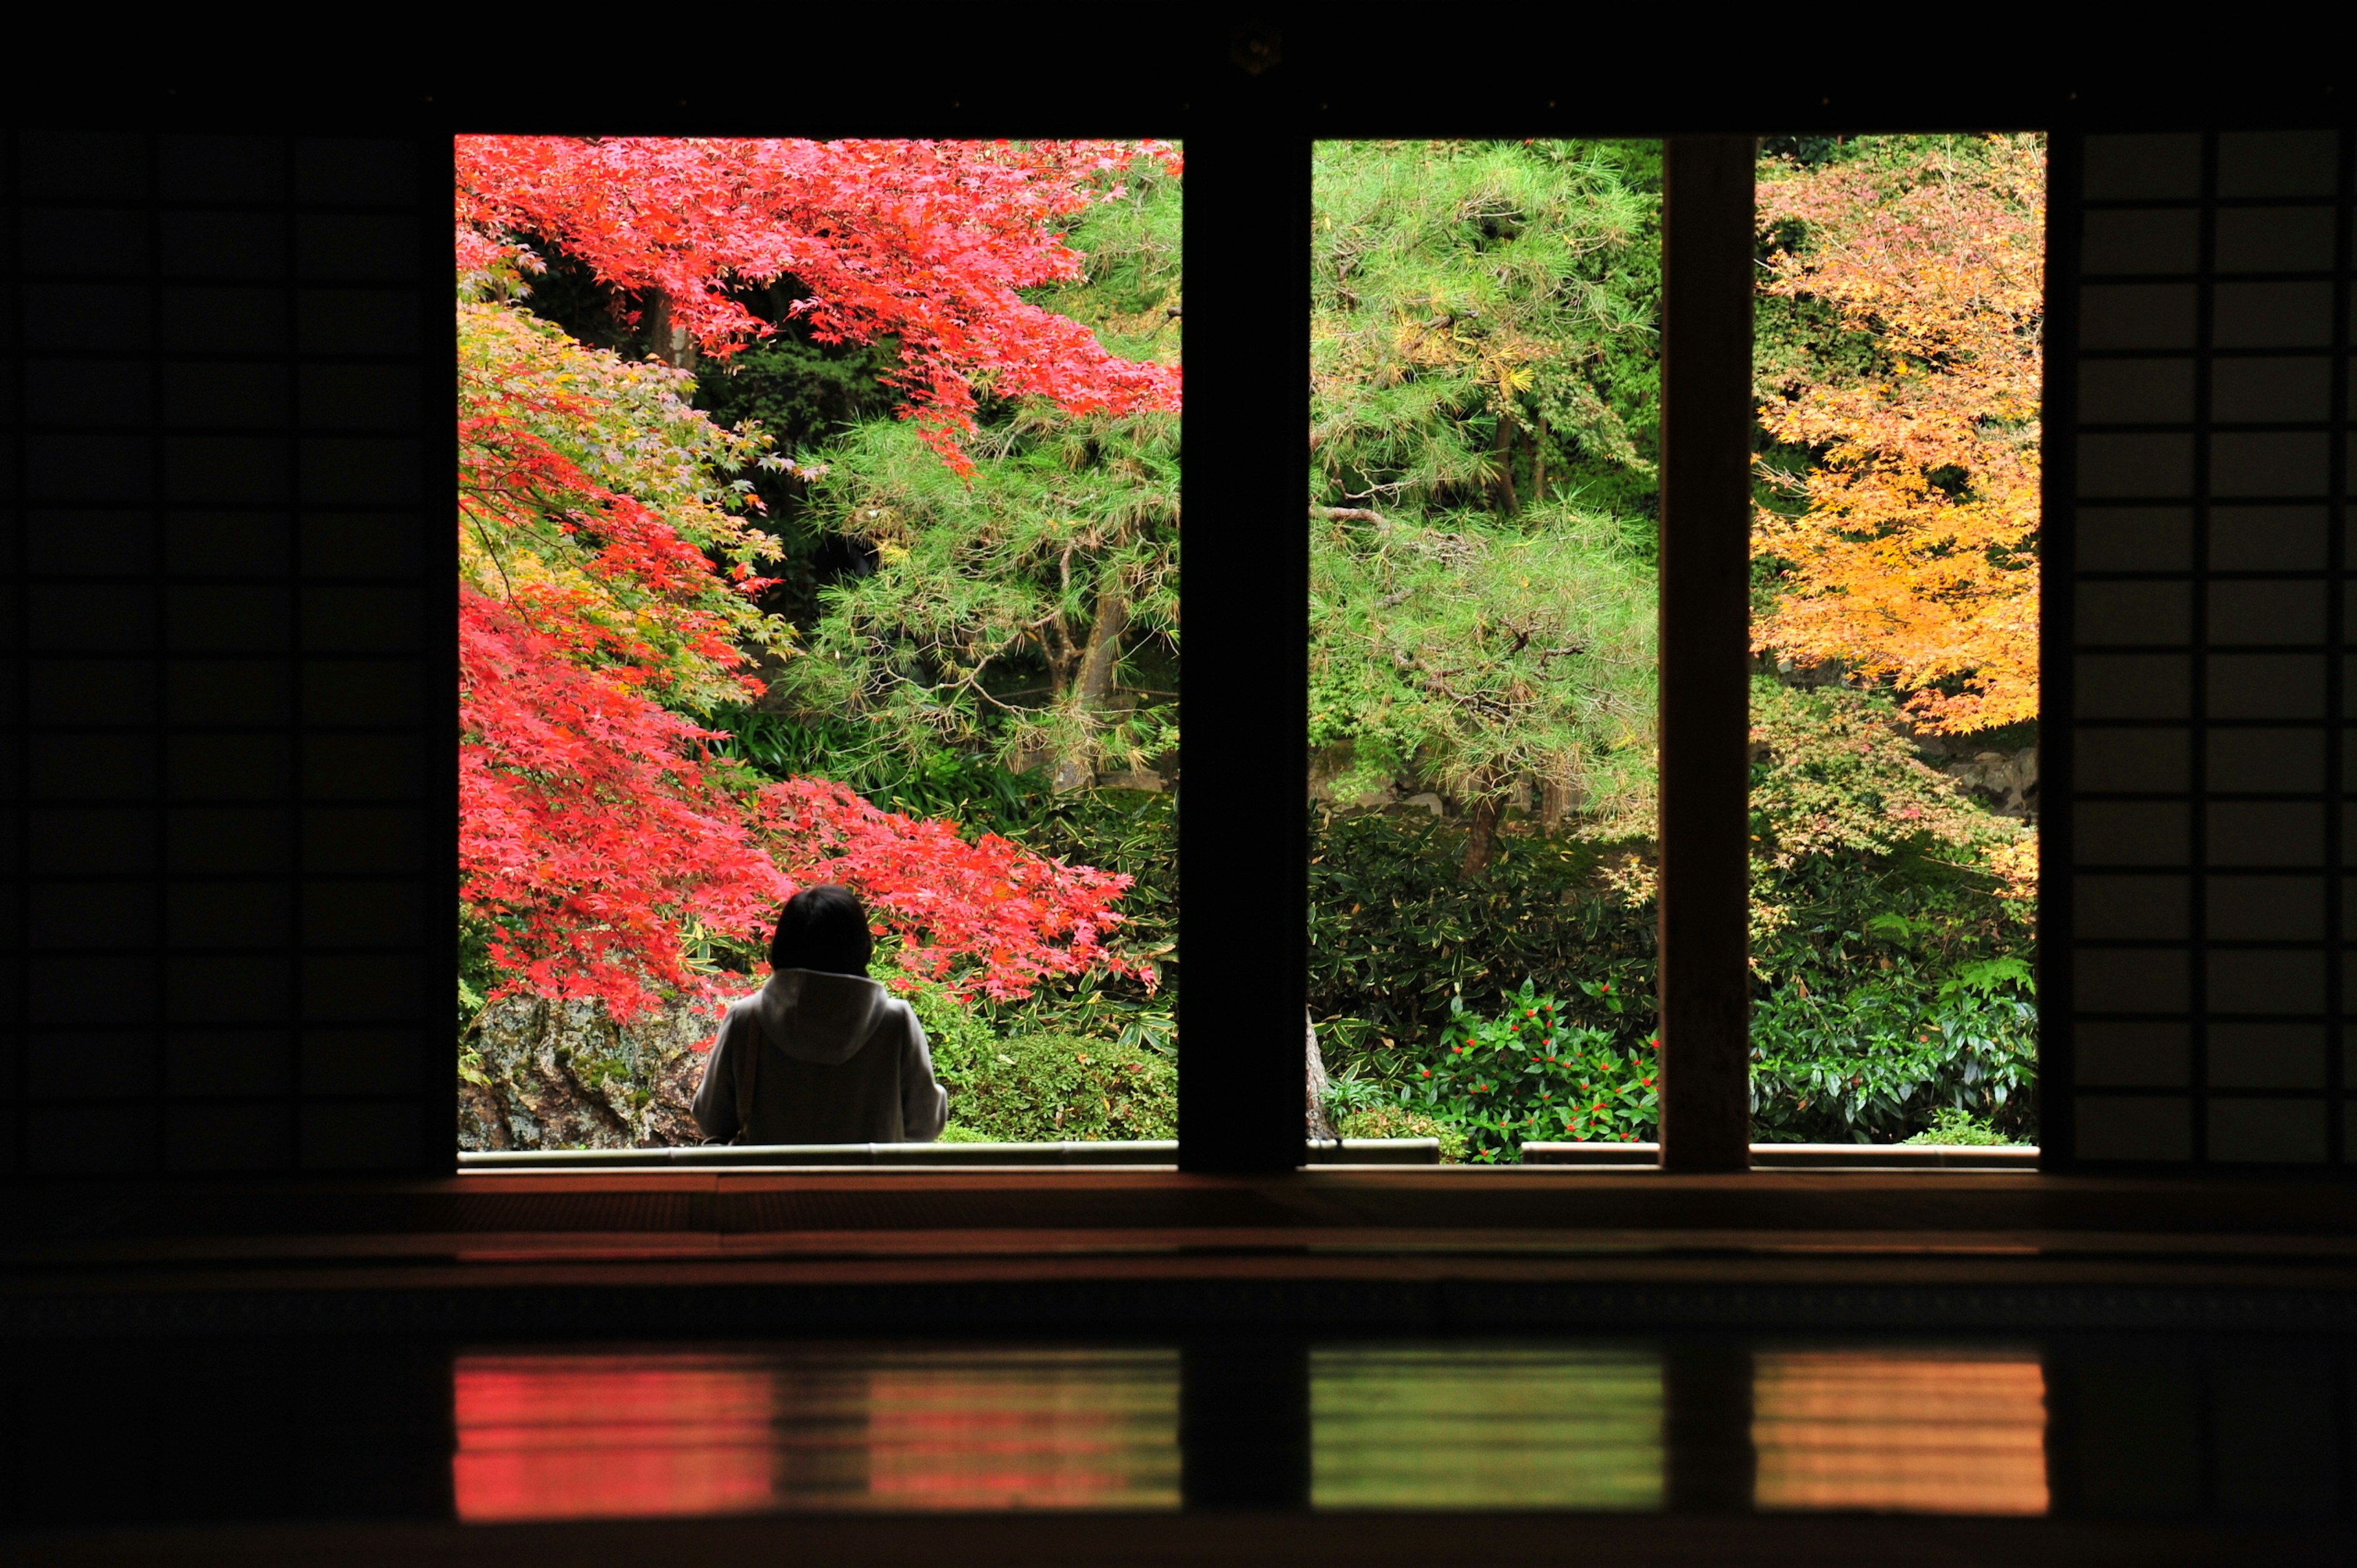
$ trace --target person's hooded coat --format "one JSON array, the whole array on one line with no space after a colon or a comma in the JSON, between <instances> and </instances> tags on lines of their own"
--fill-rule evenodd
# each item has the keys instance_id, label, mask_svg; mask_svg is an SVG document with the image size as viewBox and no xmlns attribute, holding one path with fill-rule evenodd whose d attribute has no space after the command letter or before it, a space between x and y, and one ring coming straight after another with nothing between
<instances>
[{"instance_id":1,"label":"person's hooded coat","mask_svg":"<svg viewBox=\"0 0 2357 1568\"><path fill-rule=\"evenodd\" d=\"M938 1137L946 1121L946 1093L934 1078L926 1035L908 1004L889 996L883 985L866 977L791 968L774 972L760 992L729 1004L692 1108L695 1122L711 1137L748 1144L929 1142Z\"/></svg>"}]
</instances>

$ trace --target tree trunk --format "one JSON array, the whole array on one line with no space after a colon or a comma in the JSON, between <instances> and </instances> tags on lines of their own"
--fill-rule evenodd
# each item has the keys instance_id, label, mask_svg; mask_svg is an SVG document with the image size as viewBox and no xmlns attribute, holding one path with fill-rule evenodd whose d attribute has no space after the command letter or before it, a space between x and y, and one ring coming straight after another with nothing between
<instances>
[{"instance_id":1,"label":"tree trunk","mask_svg":"<svg viewBox=\"0 0 2357 1568\"><path fill-rule=\"evenodd\" d=\"M1542 785L1542 822L1550 832L1558 827L1571 810L1573 803L1573 789L1567 782L1550 779Z\"/></svg>"},{"instance_id":2,"label":"tree trunk","mask_svg":"<svg viewBox=\"0 0 2357 1568\"><path fill-rule=\"evenodd\" d=\"M1121 639L1129 624L1129 607L1117 579L1110 576L1100 585L1096 610L1076 681L1076 694L1082 708L1093 712L1106 707L1114 689Z\"/></svg>"},{"instance_id":3,"label":"tree trunk","mask_svg":"<svg viewBox=\"0 0 2357 1568\"><path fill-rule=\"evenodd\" d=\"M1095 613L1071 687L1076 704L1086 716L1106 709L1114 692L1121 640L1129 624L1129 607L1117 577L1110 575L1100 584ZM1089 780L1089 772L1077 759L1060 762L1055 771L1054 785L1059 790L1083 787Z\"/></svg>"},{"instance_id":4,"label":"tree trunk","mask_svg":"<svg viewBox=\"0 0 2357 1568\"><path fill-rule=\"evenodd\" d=\"M1494 858L1498 842L1498 829L1502 812L1502 803L1494 800L1485 800L1475 805L1469 820L1469 834L1459 872L1459 880L1471 880L1480 875Z\"/></svg>"},{"instance_id":5,"label":"tree trunk","mask_svg":"<svg viewBox=\"0 0 2357 1568\"><path fill-rule=\"evenodd\" d=\"M1493 453L1497 475L1497 499L1502 515L1512 516L1519 509L1512 475L1512 441L1514 427L1512 416L1501 404L1497 413L1497 426Z\"/></svg>"},{"instance_id":6,"label":"tree trunk","mask_svg":"<svg viewBox=\"0 0 2357 1568\"><path fill-rule=\"evenodd\" d=\"M1544 417L1542 413L1537 419L1535 434L1533 445L1533 467L1532 491L1534 505L1543 504L1545 498L1545 471L1548 426Z\"/></svg>"},{"instance_id":7,"label":"tree trunk","mask_svg":"<svg viewBox=\"0 0 2357 1568\"><path fill-rule=\"evenodd\" d=\"M667 294L659 289L650 289L643 318L650 342L650 351L658 359L674 367L693 371L695 367L697 356L694 338L685 327L675 320Z\"/></svg>"},{"instance_id":8,"label":"tree trunk","mask_svg":"<svg viewBox=\"0 0 2357 1568\"><path fill-rule=\"evenodd\" d=\"M1329 1081L1312 1020L1306 1006L1305 1012L1306 1061L1306 1137L1314 1140L1338 1140L1340 1134L1328 1118L1323 1102Z\"/></svg>"}]
</instances>

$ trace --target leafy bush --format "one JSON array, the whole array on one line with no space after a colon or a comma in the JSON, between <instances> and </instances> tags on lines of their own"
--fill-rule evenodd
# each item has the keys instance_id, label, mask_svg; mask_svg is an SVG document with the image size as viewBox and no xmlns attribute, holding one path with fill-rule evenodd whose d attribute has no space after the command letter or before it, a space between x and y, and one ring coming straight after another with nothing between
<instances>
[{"instance_id":1,"label":"leafy bush","mask_svg":"<svg viewBox=\"0 0 2357 1568\"><path fill-rule=\"evenodd\" d=\"M1494 1019L1458 1008L1441 1036L1438 1050L1403 1090L1403 1101L1463 1133L1473 1160L1487 1163L1517 1162L1524 1141L1641 1142L1659 1124L1658 1068L1650 1043L1623 1049L1608 1028L1566 1021L1556 1002L1526 982ZM1617 1011L1620 999L1607 983L1590 983L1585 989L1608 1010Z\"/></svg>"},{"instance_id":2,"label":"leafy bush","mask_svg":"<svg viewBox=\"0 0 2357 1568\"><path fill-rule=\"evenodd\" d=\"M1577 990L1579 976L1601 976L1618 996L1649 996L1653 984L1654 919L1650 906L1634 908L1608 886L1608 872L1632 850L1562 834L1514 833L1502 839L1495 859L1473 879L1458 879L1465 825L1426 816L1315 811L1311 821L1309 1000L1331 1071L1405 1083L1428 1060L1432 1043L1460 1009L1487 1014L1502 1010L1517 982L1532 978L1541 990L1563 996L1570 1018L1610 1030L1628 1046L1652 1032L1650 1019L1620 1015Z\"/></svg>"},{"instance_id":3,"label":"leafy bush","mask_svg":"<svg viewBox=\"0 0 2357 1568\"><path fill-rule=\"evenodd\" d=\"M1918 1145L1970 1145L1991 1146L2007 1144L2009 1140L1955 1107L1941 1107L1933 1115L1932 1126L1903 1141L1907 1144Z\"/></svg>"},{"instance_id":4,"label":"leafy bush","mask_svg":"<svg viewBox=\"0 0 2357 1568\"><path fill-rule=\"evenodd\" d=\"M1899 1142L1928 1126L1942 1110L1978 1119L2007 1142L2036 1141L2036 1004L2006 977L1975 987L1956 980L1937 992L1904 982L1875 981L1832 999L1813 996L1803 983L1778 990L1755 1005L1751 1026L1753 1138L1762 1142Z\"/></svg>"},{"instance_id":5,"label":"leafy bush","mask_svg":"<svg viewBox=\"0 0 2357 1568\"><path fill-rule=\"evenodd\" d=\"M1176 1071L1171 1063L1154 1052L1114 1041L1045 1034L1022 1036L993 1043L971 1056L937 1069L949 1090L951 1122L963 1135L994 1141L1137 1140L1175 1138L1177 1121Z\"/></svg>"},{"instance_id":6,"label":"leafy bush","mask_svg":"<svg viewBox=\"0 0 2357 1568\"><path fill-rule=\"evenodd\" d=\"M1150 993L1137 980L1099 972L1066 987L1041 987L1026 1002L996 1005L986 1015L1003 1035L1062 1034L1103 1037L1168 1058L1175 1057L1178 982L1178 824L1174 796L1116 788L1052 792L1042 789L1033 799L1029 821L1009 835L1041 855L1128 875L1135 880L1115 907L1125 921L1114 935L1114 947L1157 968L1159 983Z\"/></svg>"},{"instance_id":7,"label":"leafy bush","mask_svg":"<svg viewBox=\"0 0 2357 1568\"><path fill-rule=\"evenodd\" d=\"M881 943L871 970L895 995L909 1003L926 1033L937 1076L945 1079L970 1070L973 1064L996 1045L996 1036L974 1007L952 993L945 983L914 975L898 967L888 943Z\"/></svg>"},{"instance_id":8,"label":"leafy bush","mask_svg":"<svg viewBox=\"0 0 2357 1568\"><path fill-rule=\"evenodd\" d=\"M1373 1104L1339 1113L1333 1121L1339 1136L1352 1139L1402 1139L1432 1137L1438 1141L1441 1164L1463 1163L1468 1150L1468 1140L1462 1129L1436 1116L1399 1104Z\"/></svg>"}]
</instances>

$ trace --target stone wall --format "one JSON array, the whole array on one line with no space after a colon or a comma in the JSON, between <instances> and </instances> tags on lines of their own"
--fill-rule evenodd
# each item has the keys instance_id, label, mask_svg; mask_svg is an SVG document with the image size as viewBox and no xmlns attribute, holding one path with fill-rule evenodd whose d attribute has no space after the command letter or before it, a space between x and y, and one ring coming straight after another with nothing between
<instances>
[{"instance_id":1,"label":"stone wall","mask_svg":"<svg viewBox=\"0 0 2357 1568\"><path fill-rule=\"evenodd\" d=\"M694 1047L710 1040L719 1022L710 1010L677 1006L650 1014L626 1026L616 1026L598 1004L517 998L489 1005L460 1044L461 1098L457 1138L460 1150L657 1147L696 1144L704 1140L688 1110L709 1055Z\"/></svg>"}]
</instances>

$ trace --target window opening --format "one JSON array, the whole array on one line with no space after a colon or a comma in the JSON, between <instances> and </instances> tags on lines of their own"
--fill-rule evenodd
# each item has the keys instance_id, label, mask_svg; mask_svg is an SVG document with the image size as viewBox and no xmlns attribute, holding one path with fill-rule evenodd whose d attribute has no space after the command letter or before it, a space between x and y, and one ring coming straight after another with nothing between
<instances>
[{"instance_id":1,"label":"window opening","mask_svg":"<svg viewBox=\"0 0 2357 1568\"><path fill-rule=\"evenodd\" d=\"M2037 875L2041 373L2043 355L2046 148L2042 134L1791 136L1764 141L1759 166L1752 725L1751 1094L1756 1143L2037 1143Z\"/></svg>"},{"instance_id":2,"label":"window opening","mask_svg":"<svg viewBox=\"0 0 2357 1568\"><path fill-rule=\"evenodd\" d=\"M457 138L461 789L458 1146L465 1152L692 1145L708 1136L691 1108L726 1004L764 986L781 899L831 883L860 897L876 946L870 974L915 1012L949 1097L945 1142L1164 1140L1175 1134L1175 797L1178 776L1180 148L1165 141L968 142L464 136ZM760 1102L718 1133L759 1140ZM893 1135L845 1123L846 1144Z\"/></svg>"},{"instance_id":3,"label":"window opening","mask_svg":"<svg viewBox=\"0 0 2357 1568\"><path fill-rule=\"evenodd\" d=\"M1659 1137L1657 707L1663 152L1658 142L1323 142L1315 148L1312 336L1311 1044L1330 1131L1416 1131L1441 1138L1445 1159L1558 1162L1566 1144L1650 1144ZM2035 1143L2038 604L2045 194L2042 135L1771 138L1758 161L1753 586L1750 1137L1757 1143Z\"/></svg>"},{"instance_id":4,"label":"window opening","mask_svg":"<svg viewBox=\"0 0 2357 1568\"><path fill-rule=\"evenodd\" d=\"M1436 1136L1445 1159L1514 1162L1526 1143L1651 1140L1658 1124L1651 865L1654 828L1662 145L1657 141L1326 141L1314 146L1311 312L1310 1047L1324 1130L1343 1135Z\"/></svg>"}]
</instances>

